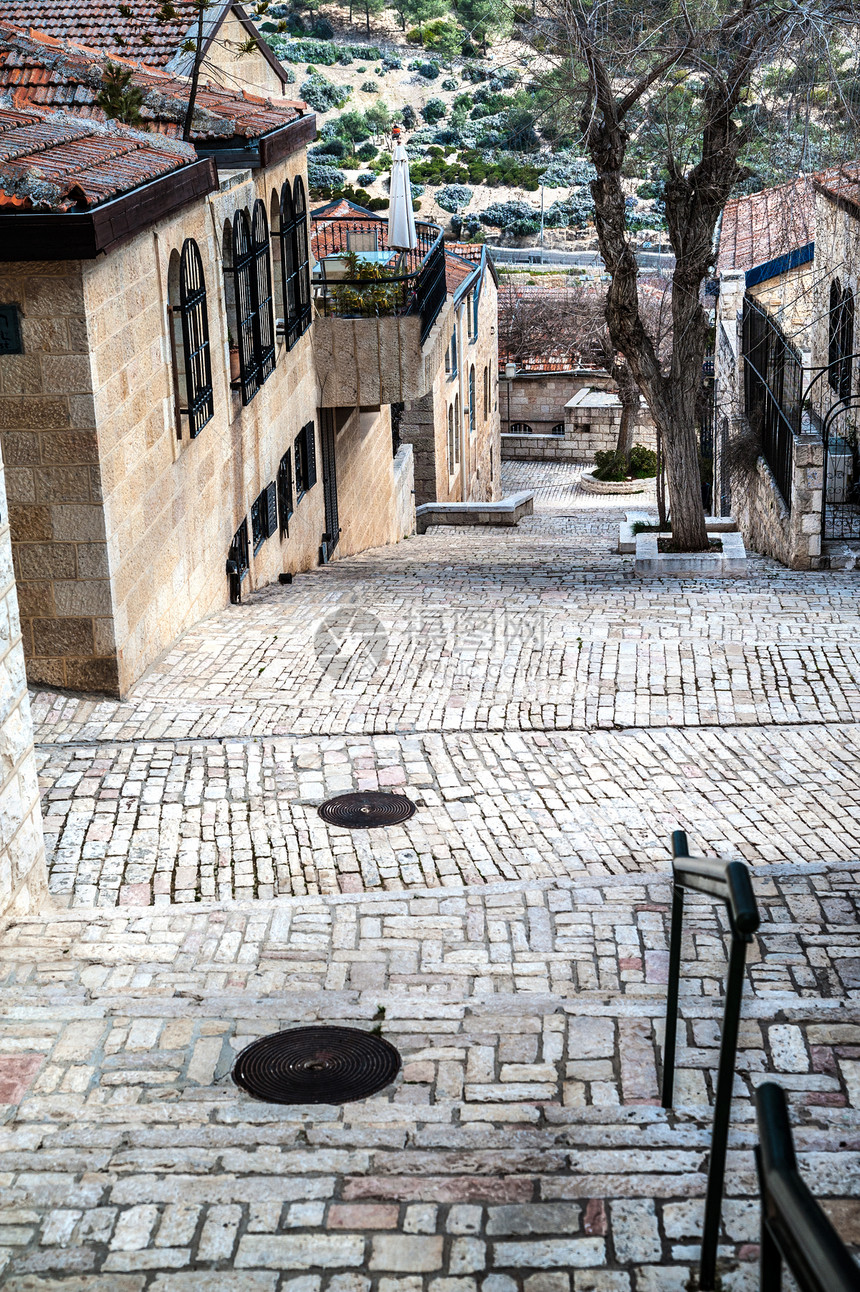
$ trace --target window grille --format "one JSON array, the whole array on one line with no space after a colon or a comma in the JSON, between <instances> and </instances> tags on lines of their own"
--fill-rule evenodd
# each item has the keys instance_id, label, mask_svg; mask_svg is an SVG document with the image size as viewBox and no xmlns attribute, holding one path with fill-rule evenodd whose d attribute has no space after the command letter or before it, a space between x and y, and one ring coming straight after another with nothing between
<instances>
[{"instance_id":1,"label":"window grille","mask_svg":"<svg viewBox=\"0 0 860 1292\"><path fill-rule=\"evenodd\" d=\"M189 237L183 244L180 261L179 282L179 316L181 335L181 349L175 354L179 413L188 418L190 437L195 438L214 414L214 408L206 290L202 261L197 243Z\"/></svg>"},{"instance_id":2,"label":"window grille","mask_svg":"<svg viewBox=\"0 0 860 1292\"><path fill-rule=\"evenodd\" d=\"M234 535L228 552L227 565L227 571L230 581L230 602L238 605L241 601L241 583L249 569L249 553L247 519L243 519L242 523Z\"/></svg>"},{"instance_id":3,"label":"window grille","mask_svg":"<svg viewBox=\"0 0 860 1292\"><path fill-rule=\"evenodd\" d=\"M295 219L295 255L297 270L299 321L299 336L310 326L312 313L309 252L308 217L304 184L301 176L297 176L294 181L293 196L293 203Z\"/></svg>"},{"instance_id":4,"label":"window grille","mask_svg":"<svg viewBox=\"0 0 860 1292\"><path fill-rule=\"evenodd\" d=\"M448 429L447 444L448 472L449 476L454 474L455 468L455 443L454 414L453 405L450 405L448 411Z\"/></svg>"},{"instance_id":5,"label":"window grille","mask_svg":"<svg viewBox=\"0 0 860 1292\"><path fill-rule=\"evenodd\" d=\"M831 282L829 294L828 335L828 383L834 391L839 392L839 380L840 356L839 352L840 340L840 325L841 285L839 279L835 279Z\"/></svg>"},{"instance_id":6,"label":"window grille","mask_svg":"<svg viewBox=\"0 0 860 1292\"><path fill-rule=\"evenodd\" d=\"M476 382L474 365L471 365L469 375L469 432L473 435L476 429Z\"/></svg>"},{"instance_id":7,"label":"window grille","mask_svg":"<svg viewBox=\"0 0 860 1292\"><path fill-rule=\"evenodd\" d=\"M855 312L854 295L850 288L845 288L840 305L839 332L839 346L840 356L838 393L841 399L850 399L852 392L852 356L854 348L854 316Z\"/></svg>"},{"instance_id":8,"label":"window grille","mask_svg":"<svg viewBox=\"0 0 860 1292\"><path fill-rule=\"evenodd\" d=\"M254 554L259 550L263 542L273 534L278 527L276 483L272 481L258 496L251 508L252 534Z\"/></svg>"},{"instance_id":9,"label":"window grille","mask_svg":"<svg viewBox=\"0 0 860 1292\"><path fill-rule=\"evenodd\" d=\"M455 323L453 330L451 342L451 376L456 375L458 371L458 357L457 334L457 328Z\"/></svg>"},{"instance_id":10,"label":"window grille","mask_svg":"<svg viewBox=\"0 0 860 1292\"><path fill-rule=\"evenodd\" d=\"M451 346L449 341L448 347L446 347L444 363L444 369L446 374L450 375L451 371Z\"/></svg>"},{"instance_id":11,"label":"window grille","mask_svg":"<svg viewBox=\"0 0 860 1292\"><path fill-rule=\"evenodd\" d=\"M511 424L510 433L522 435L529 435L533 433L532 425L522 422L515 422Z\"/></svg>"},{"instance_id":12,"label":"window grille","mask_svg":"<svg viewBox=\"0 0 860 1292\"><path fill-rule=\"evenodd\" d=\"M291 454L289 450L282 456L279 466L277 476L278 506L281 536L288 536L288 523L293 511L293 492Z\"/></svg>"},{"instance_id":13,"label":"window grille","mask_svg":"<svg viewBox=\"0 0 860 1292\"><path fill-rule=\"evenodd\" d=\"M563 421L552 426L550 433L557 436L565 436L565 424Z\"/></svg>"},{"instance_id":14,"label":"window grille","mask_svg":"<svg viewBox=\"0 0 860 1292\"><path fill-rule=\"evenodd\" d=\"M291 184L287 180L282 186L280 200L280 228L279 232L284 316L284 329L286 344L288 349L294 345L299 336L298 269L296 261L296 224Z\"/></svg>"},{"instance_id":15,"label":"window grille","mask_svg":"<svg viewBox=\"0 0 860 1292\"><path fill-rule=\"evenodd\" d=\"M254 204L251 223L244 211L237 212L234 220L232 235L232 267L240 368L240 377L235 384L241 390L242 404L248 404L275 369L274 329L268 224L264 203L258 198Z\"/></svg>"}]
</instances>

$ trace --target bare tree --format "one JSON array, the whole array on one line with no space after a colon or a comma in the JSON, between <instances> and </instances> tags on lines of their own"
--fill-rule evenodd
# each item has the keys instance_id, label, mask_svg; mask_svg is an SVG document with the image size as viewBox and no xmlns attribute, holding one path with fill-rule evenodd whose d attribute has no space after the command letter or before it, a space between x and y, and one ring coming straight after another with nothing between
<instances>
[{"instance_id":1,"label":"bare tree","mask_svg":"<svg viewBox=\"0 0 860 1292\"><path fill-rule=\"evenodd\" d=\"M814 7L799 0L575 0L539 0L530 38L545 60L544 80L568 121L578 130L598 176L591 182L599 250L611 278L606 301L606 321L615 350L623 355L662 435L666 458L674 544L681 550L703 550L708 542L700 486L695 418L708 336L708 321L701 303L702 286L713 265L715 226L730 193L747 173L742 162L758 126L751 103L762 68L797 56L826 61L839 24L859 21L858 0L820 0ZM645 129L660 136L665 172L665 216L675 265L672 282L672 345L668 366L662 364L640 304L637 263L627 221L624 178L631 173L630 139Z\"/></svg>"},{"instance_id":2,"label":"bare tree","mask_svg":"<svg viewBox=\"0 0 860 1292\"><path fill-rule=\"evenodd\" d=\"M565 363L570 367L593 366L605 370L615 381L621 403L621 415L617 450L629 457L638 425L641 392L630 365L614 344L606 319L607 291L602 286L583 284L570 288L504 287L499 295L499 327L500 347L507 357L522 366L534 366L551 361ZM654 341L655 353L664 372L671 352L671 292L668 280L638 281L638 308Z\"/></svg>"}]
</instances>

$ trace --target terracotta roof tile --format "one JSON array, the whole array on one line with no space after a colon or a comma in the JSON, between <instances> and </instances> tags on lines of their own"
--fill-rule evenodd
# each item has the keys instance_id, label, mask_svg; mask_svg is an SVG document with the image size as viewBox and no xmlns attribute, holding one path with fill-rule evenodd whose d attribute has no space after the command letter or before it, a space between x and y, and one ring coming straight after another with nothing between
<instances>
[{"instance_id":1,"label":"terracotta roof tile","mask_svg":"<svg viewBox=\"0 0 860 1292\"><path fill-rule=\"evenodd\" d=\"M92 207L197 160L192 146L109 122L103 123L60 112L50 112L30 107L26 111L0 102L0 208L48 211L66 211Z\"/></svg>"},{"instance_id":2,"label":"terracotta roof tile","mask_svg":"<svg viewBox=\"0 0 860 1292\"><path fill-rule=\"evenodd\" d=\"M192 0L172 0L177 17L162 23L157 17L163 0L130 0L130 16L122 16L118 0L0 0L0 18L24 27L34 27L57 38L81 41L89 46L123 54L160 67L175 56L195 17Z\"/></svg>"},{"instance_id":3,"label":"terracotta roof tile","mask_svg":"<svg viewBox=\"0 0 860 1292\"><path fill-rule=\"evenodd\" d=\"M718 272L732 269L747 270L766 264L782 255L805 246L815 239L814 195L812 179L804 175L786 184L748 196L729 200L724 210L721 224L717 265Z\"/></svg>"},{"instance_id":4,"label":"terracotta roof tile","mask_svg":"<svg viewBox=\"0 0 860 1292\"><path fill-rule=\"evenodd\" d=\"M827 196L834 200L846 202L860 213L860 161L846 162L815 175L814 179L816 187Z\"/></svg>"},{"instance_id":5,"label":"terracotta roof tile","mask_svg":"<svg viewBox=\"0 0 860 1292\"><path fill-rule=\"evenodd\" d=\"M30 104L57 108L103 121L106 115L96 104L107 56L102 51L68 41L62 42L40 32L26 32L12 24L0 20L0 93L10 92L12 104L23 108ZM278 98L268 99L245 92L229 90L204 84L199 88L195 108L193 139L201 142L238 137L255 138L276 130L303 114L305 104ZM133 82L144 90L141 120L165 135L180 135L188 92L188 81L144 64L114 55L111 60L133 69Z\"/></svg>"}]
</instances>

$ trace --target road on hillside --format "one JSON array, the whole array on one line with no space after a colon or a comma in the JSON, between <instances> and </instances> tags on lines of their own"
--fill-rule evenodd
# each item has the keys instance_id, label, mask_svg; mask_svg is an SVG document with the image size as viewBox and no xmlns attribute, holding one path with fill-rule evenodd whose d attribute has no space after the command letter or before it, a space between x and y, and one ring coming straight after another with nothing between
<instances>
[{"instance_id":1,"label":"road on hillside","mask_svg":"<svg viewBox=\"0 0 860 1292\"><path fill-rule=\"evenodd\" d=\"M492 259L497 262L554 265L584 268L603 268L603 261L598 251L575 251L569 252L536 248L506 248L488 245L487 249ZM635 256L641 269L672 271L676 260L671 253L641 251Z\"/></svg>"}]
</instances>

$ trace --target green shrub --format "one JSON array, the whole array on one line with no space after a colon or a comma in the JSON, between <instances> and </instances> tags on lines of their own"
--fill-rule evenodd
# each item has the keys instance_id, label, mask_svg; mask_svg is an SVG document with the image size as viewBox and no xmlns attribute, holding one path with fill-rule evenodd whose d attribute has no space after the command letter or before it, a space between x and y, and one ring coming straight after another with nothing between
<instances>
[{"instance_id":1,"label":"green shrub","mask_svg":"<svg viewBox=\"0 0 860 1292\"><path fill-rule=\"evenodd\" d=\"M594 476L599 480L610 482L620 482L625 480L628 474L627 465L624 454L616 450L608 450L595 452L595 465Z\"/></svg>"},{"instance_id":2,"label":"green shrub","mask_svg":"<svg viewBox=\"0 0 860 1292\"><path fill-rule=\"evenodd\" d=\"M636 442L631 450L629 459L630 469L630 474L637 478L643 478L656 476L658 463L656 452Z\"/></svg>"},{"instance_id":3,"label":"green shrub","mask_svg":"<svg viewBox=\"0 0 860 1292\"><path fill-rule=\"evenodd\" d=\"M365 142L356 150L356 154L359 159L364 162L370 162L377 156L378 150L374 144L370 142Z\"/></svg>"},{"instance_id":4,"label":"green shrub","mask_svg":"<svg viewBox=\"0 0 860 1292\"><path fill-rule=\"evenodd\" d=\"M346 103L350 93L349 89L336 86L319 73L315 73L302 82L300 89L301 98L315 111L324 112L341 107Z\"/></svg>"},{"instance_id":5,"label":"green shrub","mask_svg":"<svg viewBox=\"0 0 860 1292\"><path fill-rule=\"evenodd\" d=\"M361 88L362 91L368 93L379 93L379 88L377 82L373 80L369 80L362 83Z\"/></svg>"},{"instance_id":6,"label":"green shrub","mask_svg":"<svg viewBox=\"0 0 860 1292\"><path fill-rule=\"evenodd\" d=\"M434 124L440 120L445 116L447 111L446 106L443 100L439 98L430 98L422 110L422 114L425 120L430 124Z\"/></svg>"}]
</instances>

